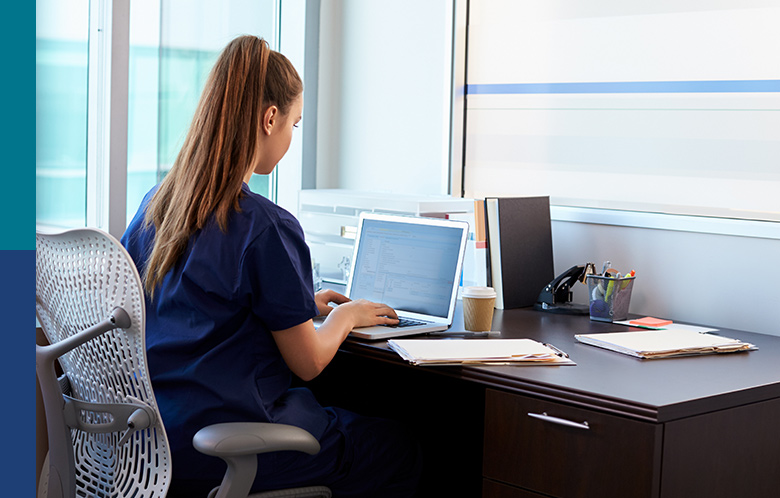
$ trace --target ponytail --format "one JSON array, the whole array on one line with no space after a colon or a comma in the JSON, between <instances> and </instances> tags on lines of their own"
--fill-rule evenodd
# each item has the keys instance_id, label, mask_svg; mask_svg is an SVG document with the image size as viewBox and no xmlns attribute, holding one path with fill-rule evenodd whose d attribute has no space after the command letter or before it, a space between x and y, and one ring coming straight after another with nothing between
<instances>
[{"instance_id":1,"label":"ponytail","mask_svg":"<svg viewBox=\"0 0 780 498\"><path fill-rule=\"evenodd\" d=\"M155 226L155 242L142 276L146 291L152 296L155 289L185 251L192 235L205 226L213 215L221 231L227 231L229 214L238 209L243 179L252 166L252 159L257 151L262 115L267 106L276 105L283 114L288 111L292 102L302 93L302 83L296 70L285 56L270 49L265 40L252 36L241 36L231 41L220 54L208 78L183 145L171 169L150 201L145 214L146 227Z\"/></svg>"}]
</instances>

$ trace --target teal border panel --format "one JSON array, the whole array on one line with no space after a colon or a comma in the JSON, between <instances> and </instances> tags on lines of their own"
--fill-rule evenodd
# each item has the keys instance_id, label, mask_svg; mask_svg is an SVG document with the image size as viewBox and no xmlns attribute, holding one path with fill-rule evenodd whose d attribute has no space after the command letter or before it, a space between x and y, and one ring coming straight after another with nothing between
<instances>
[{"instance_id":1,"label":"teal border panel","mask_svg":"<svg viewBox=\"0 0 780 498\"><path fill-rule=\"evenodd\" d=\"M34 249L35 203L35 2L8 2L4 7L5 24L2 31L3 61L2 93L3 97L3 118L0 122L0 133L3 155L2 167L3 177L0 199L0 212L3 216L3 233L0 239L0 249Z\"/></svg>"}]
</instances>

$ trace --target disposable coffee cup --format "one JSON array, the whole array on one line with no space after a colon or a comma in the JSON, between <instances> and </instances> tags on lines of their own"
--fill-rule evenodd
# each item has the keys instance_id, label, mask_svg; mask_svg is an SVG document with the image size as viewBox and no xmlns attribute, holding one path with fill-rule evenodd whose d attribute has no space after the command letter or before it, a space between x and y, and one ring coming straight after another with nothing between
<instances>
[{"instance_id":1,"label":"disposable coffee cup","mask_svg":"<svg viewBox=\"0 0 780 498\"><path fill-rule=\"evenodd\" d=\"M462 296L464 315L464 323L466 331L483 332L491 331L493 314L496 296L495 290L491 287L479 287L473 286L463 288Z\"/></svg>"}]
</instances>

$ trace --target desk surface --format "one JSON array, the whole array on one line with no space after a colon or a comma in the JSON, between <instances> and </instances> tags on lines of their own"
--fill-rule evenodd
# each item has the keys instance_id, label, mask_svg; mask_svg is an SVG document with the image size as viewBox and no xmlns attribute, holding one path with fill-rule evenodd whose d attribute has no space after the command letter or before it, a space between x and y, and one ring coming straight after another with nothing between
<instances>
[{"instance_id":1,"label":"desk surface","mask_svg":"<svg viewBox=\"0 0 780 498\"><path fill-rule=\"evenodd\" d=\"M492 330L500 330L503 338L529 338L542 342L548 342L567 352L577 366L516 366L414 367L424 369L435 369L438 373L543 398L554 399L652 422L664 422L780 397L780 337L723 329L718 333L755 344L759 350L742 353L644 360L576 342L574 334L623 331L631 329L621 325L590 321L589 317L554 314L527 309L496 310ZM402 359L387 347L387 341L363 341L350 338L342 346L342 351L396 363L403 363ZM459 308L451 330L463 330L462 313Z\"/></svg>"}]
</instances>

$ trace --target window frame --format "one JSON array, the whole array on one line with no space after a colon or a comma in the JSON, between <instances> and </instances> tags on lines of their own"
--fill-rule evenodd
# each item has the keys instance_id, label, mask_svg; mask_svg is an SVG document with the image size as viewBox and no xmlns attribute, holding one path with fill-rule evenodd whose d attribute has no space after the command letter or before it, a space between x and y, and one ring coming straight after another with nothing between
<instances>
[{"instance_id":1,"label":"window frame","mask_svg":"<svg viewBox=\"0 0 780 498\"><path fill-rule=\"evenodd\" d=\"M86 222L88 226L99 227L119 239L126 228L128 112L129 31L130 17L130 0L101 0L90 3L88 122L88 130Z\"/></svg>"}]
</instances>

